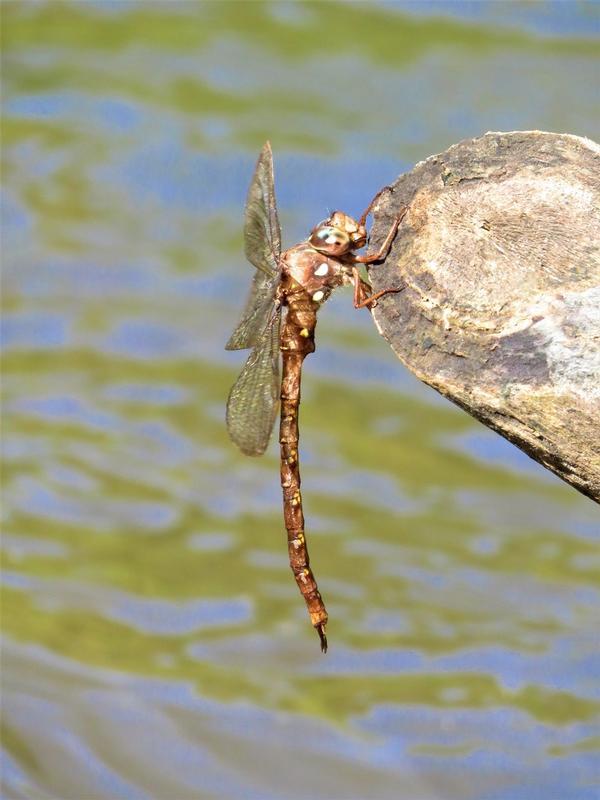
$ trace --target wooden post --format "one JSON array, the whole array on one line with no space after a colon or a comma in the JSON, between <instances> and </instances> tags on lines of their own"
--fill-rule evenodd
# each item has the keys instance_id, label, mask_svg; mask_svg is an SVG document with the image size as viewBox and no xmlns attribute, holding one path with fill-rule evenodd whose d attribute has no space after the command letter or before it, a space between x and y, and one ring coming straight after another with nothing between
<instances>
[{"instance_id":1,"label":"wooden post","mask_svg":"<svg viewBox=\"0 0 600 800\"><path fill-rule=\"evenodd\" d=\"M405 284L404 291L384 297L373 311L374 321L399 358L414 374L587 496L600 503L600 146L579 136L535 132L492 133L460 143L418 164L410 173L400 176L380 199L375 209L371 250L377 249L390 225L403 206L409 207L386 261L370 270L374 291Z\"/></svg>"}]
</instances>

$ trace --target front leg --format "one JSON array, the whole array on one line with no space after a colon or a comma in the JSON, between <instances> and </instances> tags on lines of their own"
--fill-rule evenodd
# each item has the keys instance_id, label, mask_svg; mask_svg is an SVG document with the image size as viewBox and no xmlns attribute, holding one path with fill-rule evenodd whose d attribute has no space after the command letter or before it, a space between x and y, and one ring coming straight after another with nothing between
<instances>
[{"instance_id":1,"label":"front leg","mask_svg":"<svg viewBox=\"0 0 600 800\"><path fill-rule=\"evenodd\" d=\"M361 216L359 220L359 225L364 226L366 222L368 216L381 196L385 191L392 191L391 186L385 186L374 196L369 205L365 210Z\"/></svg>"},{"instance_id":2,"label":"front leg","mask_svg":"<svg viewBox=\"0 0 600 800\"><path fill-rule=\"evenodd\" d=\"M406 205L400 212L394 221L384 241L376 253L359 256L355 256L355 263L369 264L384 259L388 254L393 240L397 232L400 223L404 217L407 211Z\"/></svg>"}]
</instances>

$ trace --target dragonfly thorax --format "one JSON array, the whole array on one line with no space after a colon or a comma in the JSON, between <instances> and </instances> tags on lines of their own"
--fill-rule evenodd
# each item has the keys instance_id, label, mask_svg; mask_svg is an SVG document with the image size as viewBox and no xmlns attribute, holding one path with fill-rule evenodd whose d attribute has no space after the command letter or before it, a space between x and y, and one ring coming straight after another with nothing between
<instances>
[{"instance_id":1,"label":"dragonfly thorax","mask_svg":"<svg viewBox=\"0 0 600 800\"><path fill-rule=\"evenodd\" d=\"M288 250L282 255L281 262L284 279L282 286L293 288L294 286L299 287L312 296L315 302L321 302L328 297L332 290L342 285L347 267L342 261L321 252L309 242L304 242ZM290 282L286 282L285 277Z\"/></svg>"},{"instance_id":2,"label":"dragonfly thorax","mask_svg":"<svg viewBox=\"0 0 600 800\"><path fill-rule=\"evenodd\" d=\"M365 227L356 222L353 218L340 211L336 211L327 219L317 225L310 234L309 243L317 250L322 253L335 257L343 256L353 250L362 248L366 244L367 236Z\"/></svg>"}]
</instances>

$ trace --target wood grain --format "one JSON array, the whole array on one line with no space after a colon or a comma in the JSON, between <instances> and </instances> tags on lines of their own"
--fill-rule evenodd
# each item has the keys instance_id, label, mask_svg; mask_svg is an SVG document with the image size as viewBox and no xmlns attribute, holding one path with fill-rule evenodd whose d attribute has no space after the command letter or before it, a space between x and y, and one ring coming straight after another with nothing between
<instances>
[{"instance_id":1,"label":"wood grain","mask_svg":"<svg viewBox=\"0 0 600 800\"><path fill-rule=\"evenodd\" d=\"M401 361L418 377L586 495L600 503L600 146L577 136L537 132L490 133L461 143L418 164L411 172L400 176L380 198L375 209L371 248L376 250L402 206L409 207L386 261L369 270L374 290L405 284L404 292L383 297L372 313L377 326Z\"/></svg>"}]
</instances>

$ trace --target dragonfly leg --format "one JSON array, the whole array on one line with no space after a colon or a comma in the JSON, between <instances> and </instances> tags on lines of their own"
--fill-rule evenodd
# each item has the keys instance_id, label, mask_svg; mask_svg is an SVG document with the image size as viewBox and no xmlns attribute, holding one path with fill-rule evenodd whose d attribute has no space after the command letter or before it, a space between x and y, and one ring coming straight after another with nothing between
<instances>
[{"instance_id":1,"label":"dragonfly leg","mask_svg":"<svg viewBox=\"0 0 600 800\"><path fill-rule=\"evenodd\" d=\"M364 226L366 222L368 216L383 193L391 190L391 186L385 186L375 195L361 216L359 220L359 225Z\"/></svg>"},{"instance_id":2,"label":"dragonfly leg","mask_svg":"<svg viewBox=\"0 0 600 800\"><path fill-rule=\"evenodd\" d=\"M391 245L399 226L407 211L407 207L404 207L400 212L394 221L384 241L380 247L375 253L357 256L355 258L355 263L369 264L384 259L389 252Z\"/></svg>"},{"instance_id":3,"label":"dragonfly leg","mask_svg":"<svg viewBox=\"0 0 600 800\"><path fill-rule=\"evenodd\" d=\"M378 299L390 293L396 293L401 291L406 287L390 288L382 290L373 294L369 294L371 287L361 277L357 268L353 267L352 271L353 275L354 289L354 308L359 309L365 307L373 308L376 304Z\"/></svg>"}]
</instances>

